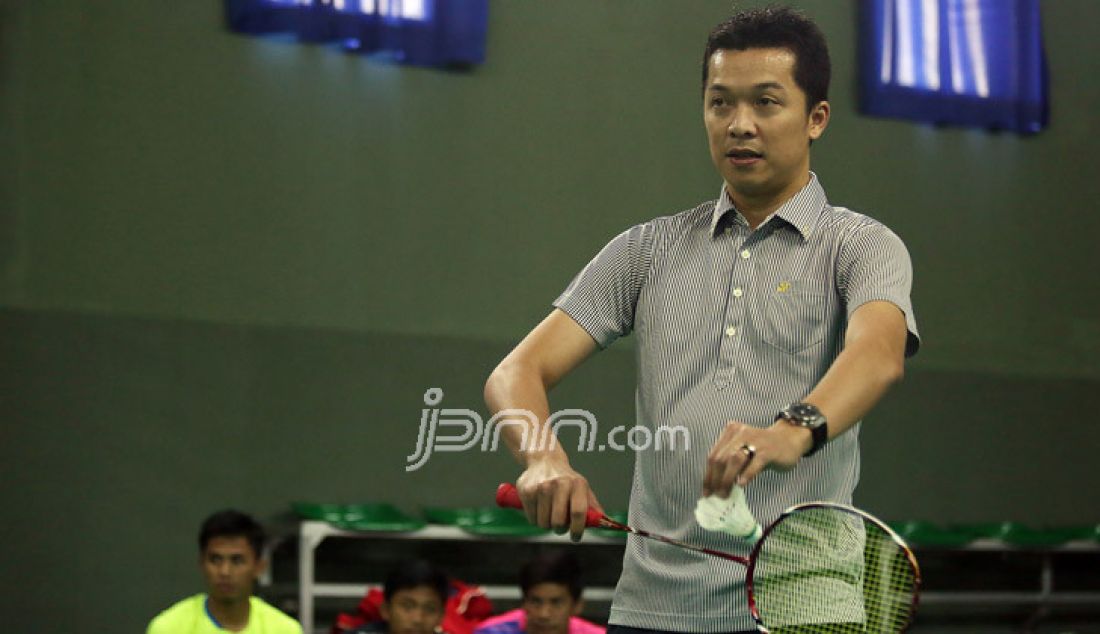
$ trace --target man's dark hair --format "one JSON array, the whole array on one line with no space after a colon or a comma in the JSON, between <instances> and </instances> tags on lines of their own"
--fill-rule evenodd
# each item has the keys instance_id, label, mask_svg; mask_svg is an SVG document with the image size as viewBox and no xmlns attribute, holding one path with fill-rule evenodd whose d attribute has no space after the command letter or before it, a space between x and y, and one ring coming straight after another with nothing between
<instances>
[{"instance_id":1,"label":"man's dark hair","mask_svg":"<svg viewBox=\"0 0 1100 634\"><path fill-rule=\"evenodd\" d=\"M383 589L384 597L388 603L398 591L424 586L428 587L436 592L440 599L441 603L445 605L448 597L449 583L447 575L430 563L422 560L411 560L402 563L388 574L385 580Z\"/></svg>"},{"instance_id":2,"label":"man's dark hair","mask_svg":"<svg viewBox=\"0 0 1100 634\"><path fill-rule=\"evenodd\" d=\"M557 551L540 555L523 565L520 572L520 585L524 598L534 586L544 583L555 583L567 586L570 594L574 600L579 600L583 590L580 566L573 554L568 551Z\"/></svg>"},{"instance_id":3,"label":"man's dark hair","mask_svg":"<svg viewBox=\"0 0 1100 634\"><path fill-rule=\"evenodd\" d=\"M789 7L771 6L740 12L715 27L709 35L702 66L702 85L705 93L708 79L709 65L712 55L719 50L743 50L761 48L783 48L791 51L795 58L793 73L796 84L803 90L807 99L807 114L817 103L827 100L831 73L831 64L825 37L817 25L802 13Z\"/></svg>"},{"instance_id":4,"label":"man's dark hair","mask_svg":"<svg viewBox=\"0 0 1100 634\"><path fill-rule=\"evenodd\" d=\"M236 510L229 509L217 512L208 517L201 526L198 538L200 553L205 552L207 546L211 539L218 537L245 537L258 560L262 556L263 547L266 537L263 527L249 515Z\"/></svg>"}]
</instances>

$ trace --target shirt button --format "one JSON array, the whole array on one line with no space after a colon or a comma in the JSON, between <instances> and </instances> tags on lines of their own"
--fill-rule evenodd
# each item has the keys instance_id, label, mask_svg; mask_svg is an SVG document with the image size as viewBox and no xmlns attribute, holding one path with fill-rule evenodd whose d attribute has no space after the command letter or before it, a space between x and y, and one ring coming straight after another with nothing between
<instances>
[{"instance_id":1,"label":"shirt button","mask_svg":"<svg viewBox=\"0 0 1100 634\"><path fill-rule=\"evenodd\" d=\"M725 334L730 337L733 337L736 333L736 328L732 326L730 326L725 330Z\"/></svg>"},{"instance_id":2,"label":"shirt button","mask_svg":"<svg viewBox=\"0 0 1100 634\"><path fill-rule=\"evenodd\" d=\"M744 291L740 288L735 288L733 291L733 295L738 298L742 296Z\"/></svg>"},{"instance_id":3,"label":"shirt button","mask_svg":"<svg viewBox=\"0 0 1100 634\"><path fill-rule=\"evenodd\" d=\"M741 251L740 255L742 259L748 259L752 256L750 250L746 249Z\"/></svg>"}]
</instances>

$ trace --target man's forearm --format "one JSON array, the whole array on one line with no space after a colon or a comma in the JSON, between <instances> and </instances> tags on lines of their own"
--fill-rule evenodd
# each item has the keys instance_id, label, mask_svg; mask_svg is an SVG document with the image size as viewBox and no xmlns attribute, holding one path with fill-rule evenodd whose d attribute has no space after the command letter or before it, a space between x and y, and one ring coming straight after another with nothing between
<instances>
[{"instance_id":1,"label":"man's forearm","mask_svg":"<svg viewBox=\"0 0 1100 634\"><path fill-rule=\"evenodd\" d=\"M895 383L900 381L904 374L903 356L886 346L873 342L850 346L844 349L821 380L803 400L817 406L827 418L830 439L842 434L869 412Z\"/></svg>"},{"instance_id":2,"label":"man's forearm","mask_svg":"<svg viewBox=\"0 0 1100 634\"><path fill-rule=\"evenodd\" d=\"M549 405L546 385L536 372L519 364L510 363L499 366L492 374L486 383L484 394L486 404L492 417L507 410L517 411L515 415L505 415L495 422L501 429L501 434L516 460L526 467L539 460L548 459L560 459L568 463L568 458L558 443L542 442L546 421L549 417Z\"/></svg>"}]
</instances>

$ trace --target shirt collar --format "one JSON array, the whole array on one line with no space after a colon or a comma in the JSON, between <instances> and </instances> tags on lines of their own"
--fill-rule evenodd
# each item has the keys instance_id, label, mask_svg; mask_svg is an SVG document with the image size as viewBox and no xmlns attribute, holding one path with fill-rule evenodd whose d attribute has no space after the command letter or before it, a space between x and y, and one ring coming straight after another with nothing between
<instances>
[{"instance_id":1,"label":"shirt collar","mask_svg":"<svg viewBox=\"0 0 1100 634\"><path fill-rule=\"evenodd\" d=\"M816 225L822 210L827 203L825 193L815 174L811 171L809 181L805 187L781 206L760 225L763 226L776 217L784 221L797 231L805 241L809 237ZM712 237L722 225L722 218L728 213L733 213L735 219L745 222L736 209L724 185L713 212L710 227Z\"/></svg>"}]
</instances>

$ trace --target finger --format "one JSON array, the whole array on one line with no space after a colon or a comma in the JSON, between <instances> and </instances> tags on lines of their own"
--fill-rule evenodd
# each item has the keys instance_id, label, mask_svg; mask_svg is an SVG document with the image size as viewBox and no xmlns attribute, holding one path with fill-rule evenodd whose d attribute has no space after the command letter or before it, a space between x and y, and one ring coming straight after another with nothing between
<instances>
[{"instance_id":1,"label":"finger","mask_svg":"<svg viewBox=\"0 0 1100 634\"><path fill-rule=\"evenodd\" d=\"M702 479L703 489L702 493L703 497L709 497L712 493L713 488L712 484L715 480L714 471L720 467L715 457L708 456L704 470L703 478Z\"/></svg>"},{"instance_id":2,"label":"finger","mask_svg":"<svg viewBox=\"0 0 1100 634\"><path fill-rule=\"evenodd\" d=\"M551 514L553 503L553 495L555 486L553 481L544 481L538 485L538 491L536 511L537 521L537 525L543 528L550 528L551 524Z\"/></svg>"},{"instance_id":3,"label":"finger","mask_svg":"<svg viewBox=\"0 0 1100 634\"><path fill-rule=\"evenodd\" d=\"M756 462L755 458L756 450L753 445L746 443L739 443L730 455L717 493L721 498L728 498L734 484L740 481L741 475Z\"/></svg>"},{"instance_id":4,"label":"finger","mask_svg":"<svg viewBox=\"0 0 1100 634\"><path fill-rule=\"evenodd\" d=\"M558 484L553 493L552 500L552 506L550 510L550 527L555 533L560 534L566 532L569 524L569 510L572 490L576 488L576 482L564 481Z\"/></svg>"},{"instance_id":5,"label":"finger","mask_svg":"<svg viewBox=\"0 0 1100 634\"><path fill-rule=\"evenodd\" d=\"M738 485L744 487L754 480L766 467L768 462L756 456L754 459L748 462L738 475L737 480Z\"/></svg>"},{"instance_id":6,"label":"finger","mask_svg":"<svg viewBox=\"0 0 1100 634\"><path fill-rule=\"evenodd\" d=\"M725 474L726 467L730 456L730 447L735 445L737 436L745 426L731 420L724 427L708 454L707 465L703 480L703 493L704 497L718 492Z\"/></svg>"},{"instance_id":7,"label":"finger","mask_svg":"<svg viewBox=\"0 0 1100 634\"><path fill-rule=\"evenodd\" d=\"M731 458L724 449L713 458L708 460L707 470L704 479L704 496L708 496L716 494L720 494L722 483L726 476L726 472L729 467L729 462Z\"/></svg>"},{"instance_id":8,"label":"finger","mask_svg":"<svg viewBox=\"0 0 1100 634\"><path fill-rule=\"evenodd\" d=\"M742 458L736 455L732 455L726 460L725 467L720 478L714 488L714 494L723 499L728 498L733 485L743 465Z\"/></svg>"},{"instance_id":9,"label":"finger","mask_svg":"<svg viewBox=\"0 0 1100 634\"><path fill-rule=\"evenodd\" d=\"M520 488L518 481L516 485L521 499L524 514L525 514L529 523L536 525L538 521L537 512L538 503L537 502L537 489L533 492Z\"/></svg>"},{"instance_id":10,"label":"finger","mask_svg":"<svg viewBox=\"0 0 1100 634\"><path fill-rule=\"evenodd\" d=\"M590 490L586 484L577 483L574 487L570 499L569 509L570 515L569 530L571 540L575 542L580 541L584 531L586 523L587 512L589 507L588 501L590 496Z\"/></svg>"},{"instance_id":11,"label":"finger","mask_svg":"<svg viewBox=\"0 0 1100 634\"><path fill-rule=\"evenodd\" d=\"M724 442L723 433L708 454L705 468L703 476L703 496L706 497L712 494L717 486L724 468L723 452Z\"/></svg>"}]
</instances>

